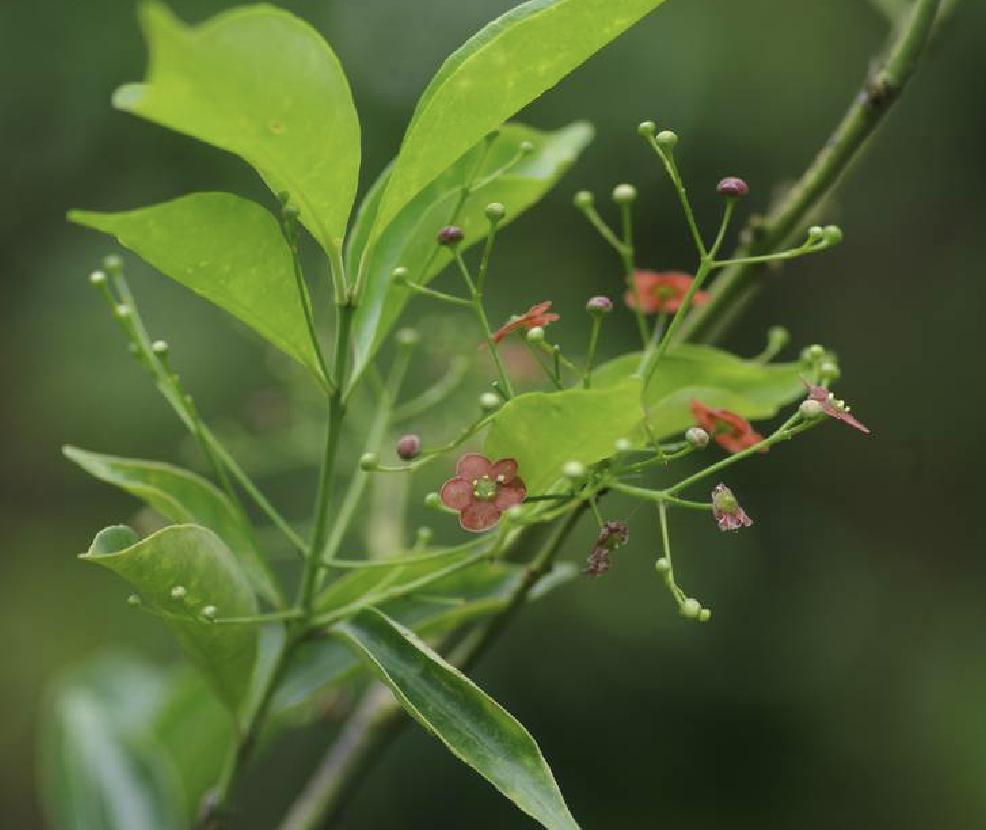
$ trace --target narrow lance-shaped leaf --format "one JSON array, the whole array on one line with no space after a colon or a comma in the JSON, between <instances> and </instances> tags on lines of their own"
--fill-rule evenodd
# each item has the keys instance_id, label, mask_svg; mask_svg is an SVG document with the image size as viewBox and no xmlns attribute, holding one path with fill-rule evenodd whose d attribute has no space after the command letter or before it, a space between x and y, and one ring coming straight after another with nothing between
<instances>
[{"instance_id":1,"label":"narrow lance-shaped leaf","mask_svg":"<svg viewBox=\"0 0 986 830\"><path fill-rule=\"evenodd\" d=\"M161 4L153 1L141 7L141 21L149 47L150 65L146 82L122 86L113 98L117 107L236 154L255 167L274 193L289 192L299 209L302 221L326 251L339 251L357 186L360 157L360 129L349 86L336 55L313 27L285 11L262 3L228 11L194 27L181 23Z\"/></svg>"},{"instance_id":2,"label":"narrow lance-shaped leaf","mask_svg":"<svg viewBox=\"0 0 986 830\"><path fill-rule=\"evenodd\" d=\"M113 571L133 585L146 609L162 616L179 641L190 661L201 671L222 701L235 712L239 712L248 692L257 652L257 632L255 626L214 624L203 616L202 611L210 605L222 617L252 616L257 612L255 596L235 557L215 533L197 525L174 525L140 540L130 528L121 526L107 528L96 536L89 550L80 557Z\"/></svg>"},{"instance_id":3,"label":"narrow lance-shaped leaf","mask_svg":"<svg viewBox=\"0 0 986 830\"><path fill-rule=\"evenodd\" d=\"M196 193L154 206L120 213L73 211L68 216L73 222L114 236L162 273L237 317L274 345L318 374L319 372L293 270L293 261L276 219L266 210L256 203L228 193Z\"/></svg>"},{"instance_id":4,"label":"narrow lance-shaped leaf","mask_svg":"<svg viewBox=\"0 0 986 830\"><path fill-rule=\"evenodd\" d=\"M90 452L73 447L66 447L62 450L66 456L96 478L120 488L145 501L152 509L176 523L196 523L209 528L219 535L236 556L256 591L274 604L280 603L280 592L266 563L259 555L251 532L226 495L207 480L189 471L166 463L117 457Z\"/></svg>"},{"instance_id":5,"label":"narrow lance-shaped leaf","mask_svg":"<svg viewBox=\"0 0 986 830\"><path fill-rule=\"evenodd\" d=\"M374 237L379 235L404 206L456 159L598 51L659 5L663 0L529 0L491 22L448 58L422 95L409 126L379 210Z\"/></svg>"},{"instance_id":6,"label":"narrow lance-shaped leaf","mask_svg":"<svg viewBox=\"0 0 986 830\"><path fill-rule=\"evenodd\" d=\"M437 245L437 233L451 219L464 185L481 183L463 204L455 220L465 233L463 250L484 240L490 228L483 209L492 202L502 202L508 211L501 226L517 218L550 190L592 139L592 127L581 121L554 132L545 132L518 124L506 124L489 146L477 146L432 182L401 211L370 249L366 248L370 232L389 173L390 167L368 193L353 229L347 254L347 271L362 270L364 287L353 325L356 355L353 379L357 379L400 316L411 295L408 289L392 282L392 271L399 266L407 268L413 281L426 284L452 261L451 253ZM531 145L530 153L520 154L524 141Z\"/></svg>"},{"instance_id":7,"label":"narrow lance-shaped leaf","mask_svg":"<svg viewBox=\"0 0 986 830\"><path fill-rule=\"evenodd\" d=\"M333 629L390 688L406 711L445 744L450 751L478 772L521 809L550 830L579 830L577 825L538 746L529 733L518 721L464 675L445 661L412 633L377 610L367 609Z\"/></svg>"}]
</instances>

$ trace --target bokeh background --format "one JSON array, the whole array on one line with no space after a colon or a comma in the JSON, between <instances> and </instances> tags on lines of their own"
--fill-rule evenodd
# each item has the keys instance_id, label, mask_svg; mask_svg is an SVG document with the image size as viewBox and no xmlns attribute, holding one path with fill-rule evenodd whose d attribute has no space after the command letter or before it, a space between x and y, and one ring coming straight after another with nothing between
<instances>
[{"instance_id":1,"label":"bokeh background","mask_svg":"<svg viewBox=\"0 0 986 830\"><path fill-rule=\"evenodd\" d=\"M979 82L986 71L986 5L967 1L931 52L909 90L823 216L845 228L845 244L780 273L727 345L745 354L759 351L768 325L785 322L798 345L819 341L839 352L845 376L839 389L876 433L869 441L834 424L735 471L730 480L757 524L728 540L700 521L675 526L677 567L684 585L716 613L705 627L682 622L653 571L657 529L645 511L632 517L633 539L606 580L577 582L531 609L481 665L478 679L536 734L576 814L587 828L933 828L963 830L986 826L986 576L982 353L986 114ZM60 458L64 441L134 457L182 458L182 431L125 350L85 275L108 249L105 241L63 222L67 207L124 209L200 189L226 189L267 199L251 171L236 159L110 109L110 91L143 75L144 55L130 0L5 0L0 6L0 371L4 393L0 407L0 825L11 828L43 827L34 781L35 739L45 688L62 672L107 646L132 646L160 663L175 659L169 639L152 620L127 610L125 585L74 560L100 527L132 517L134 502L89 479ZM494 319L550 296L564 319L553 331L576 352L585 339L585 297L616 288L618 265L569 204L580 186L603 193L623 179L638 185L641 262L660 268L691 268L689 243L671 191L633 129L644 117L679 131L681 163L703 220L715 221L717 178L740 173L754 188L745 206L758 211L804 166L856 91L886 31L886 19L865 0L673 0L523 113L523 120L546 129L586 117L598 127L597 141L551 196L503 236L490 291ZM364 185L394 153L417 95L446 54L513 0L315 0L282 4L311 20L335 46L349 74L364 127ZM155 334L171 340L175 362L208 418L262 432L279 398L259 344L189 295L132 261L133 283ZM342 824L348 830L376 828L523 828L531 823L424 734L408 728L367 781ZM325 743L318 732L283 745L250 789L243 827L268 828ZM275 500L299 518L306 509L312 470L266 477ZM183 18L196 21L232 4L216 0L172 0ZM614 352L632 342L632 328L609 330L604 348ZM584 557L588 530L566 552L573 561ZM613 502L612 518L625 518L630 507Z\"/></svg>"}]
</instances>

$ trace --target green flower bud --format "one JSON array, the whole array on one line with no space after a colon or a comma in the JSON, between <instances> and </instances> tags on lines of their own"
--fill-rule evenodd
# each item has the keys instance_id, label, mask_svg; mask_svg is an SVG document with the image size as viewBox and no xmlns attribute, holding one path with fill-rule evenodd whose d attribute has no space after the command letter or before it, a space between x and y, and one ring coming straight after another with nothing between
<instances>
[{"instance_id":1,"label":"green flower bud","mask_svg":"<svg viewBox=\"0 0 986 830\"><path fill-rule=\"evenodd\" d=\"M125 304L119 304L115 307L114 312L118 318L125 319L131 316L131 310L129 306Z\"/></svg>"},{"instance_id":2,"label":"green flower bud","mask_svg":"<svg viewBox=\"0 0 986 830\"><path fill-rule=\"evenodd\" d=\"M584 210L592 207L594 200L593 194L589 191L583 190L576 193L574 197L573 202L576 208Z\"/></svg>"},{"instance_id":3,"label":"green flower bud","mask_svg":"<svg viewBox=\"0 0 986 830\"><path fill-rule=\"evenodd\" d=\"M657 144L662 148L669 151L673 150L678 142L678 138L677 134L669 130L663 130L657 134L656 139Z\"/></svg>"},{"instance_id":4,"label":"green flower bud","mask_svg":"<svg viewBox=\"0 0 986 830\"><path fill-rule=\"evenodd\" d=\"M576 460L570 460L563 465L562 470L563 475L571 480L579 480L585 477L586 471L584 464Z\"/></svg>"},{"instance_id":5,"label":"green flower bud","mask_svg":"<svg viewBox=\"0 0 986 830\"><path fill-rule=\"evenodd\" d=\"M409 271L406 267L400 266L392 270L392 280L396 283L405 283L409 276Z\"/></svg>"},{"instance_id":6,"label":"green flower bud","mask_svg":"<svg viewBox=\"0 0 986 830\"><path fill-rule=\"evenodd\" d=\"M712 614L711 610L706 608L702 608L699 613L698 620L701 622L708 622L711 618Z\"/></svg>"},{"instance_id":7,"label":"green flower bud","mask_svg":"<svg viewBox=\"0 0 986 830\"><path fill-rule=\"evenodd\" d=\"M163 340L156 340L151 344L151 349L154 354L160 356L164 356L168 354L169 350L169 344Z\"/></svg>"},{"instance_id":8,"label":"green flower bud","mask_svg":"<svg viewBox=\"0 0 986 830\"><path fill-rule=\"evenodd\" d=\"M500 407L502 399L496 393L490 392L485 392L480 395L479 400L479 404L481 409L486 412L492 412Z\"/></svg>"},{"instance_id":9,"label":"green flower bud","mask_svg":"<svg viewBox=\"0 0 986 830\"><path fill-rule=\"evenodd\" d=\"M142 601L140 597L136 594L130 594L126 600L127 604L131 607L139 607L142 605Z\"/></svg>"},{"instance_id":10,"label":"green flower bud","mask_svg":"<svg viewBox=\"0 0 986 830\"><path fill-rule=\"evenodd\" d=\"M808 233L808 238L810 242L816 243L822 241L825 236L824 230L821 226L815 225L809 228Z\"/></svg>"},{"instance_id":11,"label":"green flower bud","mask_svg":"<svg viewBox=\"0 0 986 830\"><path fill-rule=\"evenodd\" d=\"M530 141L523 141L519 146L519 150L521 154L525 155L529 155L535 151L535 145Z\"/></svg>"},{"instance_id":12,"label":"green flower bud","mask_svg":"<svg viewBox=\"0 0 986 830\"><path fill-rule=\"evenodd\" d=\"M652 121L648 120L640 123L637 128L638 135L647 138L655 135L656 129L656 124Z\"/></svg>"},{"instance_id":13,"label":"green flower bud","mask_svg":"<svg viewBox=\"0 0 986 830\"><path fill-rule=\"evenodd\" d=\"M699 617L702 609L700 603L696 600L692 598L688 598L681 604L681 612L683 616L689 619L695 619Z\"/></svg>"},{"instance_id":14,"label":"green flower bud","mask_svg":"<svg viewBox=\"0 0 986 830\"><path fill-rule=\"evenodd\" d=\"M416 532L416 540L419 545L425 545L430 542L433 536L433 529L428 526L420 526Z\"/></svg>"},{"instance_id":15,"label":"green flower bud","mask_svg":"<svg viewBox=\"0 0 986 830\"><path fill-rule=\"evenodd\" d=\"M614 446L617 453L626 453L632 450L632 444L630 440L626 438L620 438L616 440Z\"/></svg>"},{"instance_id":16,"label":"green flower bud","mask_svg":"<svg viewBox=\"0 0 986 830\"><path fill-rule=\"evenodd\" d=\"M819 373L822 381L829 382L836 380L840 377L841 373L837 364L831 360L824 360L819 366Z\"/></svg>"},{"instance_id":17,"label":"green flower bud","mask_svg":"<svg viewBox=\"0 0 986 830\"><path fill-rule=\"evenodd\" d=\"M503 220L506 214L505 206L502 203L494 202L487 205L484 212L486 217L493 225Z\"/></svg>"},{"instance_id":18,"label":"green flower bud","mask_svg":"<svg viewBox=\"0 0 986 830\"><path fill-rule=\"evenodd\" d=\"M802 356L803 359L809 362L816 362L825 357L826 351L824 347L818 344L815 344L808 347L803 351Z\"/></svg>"},{"instance_id":19,"label":"green flower bud","mask_svg":"<svg viewBox=\"0 0 986 830\"><path fill-rule=\"evenodd\" d=\"M377 454L371 452L367 452L360 457L359 464L360 468L365 471L371 471L376 469L380 463Z\"/></svg>"},{"instance_id":20,"label":"green flower bud","mask_svg":"<svg viewBox=\"0 0 986 830\"><path fill-rule=\"evenodd\" d=\"M589 299L586 304L586 311L593 316L605 316L612 312L614 306L612 301L609 297L601 296L596 296Z\"/></svg>"},{"instance_id":21,"label":"green flower bud","mask_svg":"<svg viewBox=\"0 0 986 830\"><path fill-rule=\"evenodd\" d=\"M528 342L533 343L539 343L545 341L545 331L543 327L539 326L535 326L527 331L525 337Z\"/></svg>"},{"instance_id":22,"label":"green flower bud","mask_svg":"<svg viewBox=\"0 0 986 830\"><path fill-rule=\"evenodd\" d=\"M174 585L170 591L170 595L173 599L178 600L185 598L187 595L187 590L185 586L179 585Z\"/></svg>"},{"instance_id":23,"label":"green flower bud","mask_svg":"<svg viewBox=\"0 0 986 830\"><path fill-rule=\"evenodd\" d=\"M824 228L824 237L826 242L830 245L835 245L840 243L843 238L843 234L840 228L834 225L829 225Z\"/></svg>"},{"instance_id":24,"label":"green flower bud","mask_svg":"<svg viewBox=\"0 0 986 830\"><path fill-rule=\"evenodd\" d=\"M666 557L660 557L655 563L655 568L658 573L665 574L669 573L671 569L671 561Z\"/></svg>"},{"instance_id":25,"label":"green flower bud","mask_svg":"<svg viewBox=\"0 0 986 830\"><path fill-rule=\"evenodd\" d=\"M823 412L823 408L820 402L809 398L803 401L800 405L799 409L802 415L809 418L814 418L820 416Z\"/></svg>"},{"instance_id":26,"label":"green flower bud","mask_svg":"<svg viewBox=\"0 0 986 830\"><path fill-rule=\"evenodd\" d=\"M429 492L424 499L424 506L434 509L442 509L443 505L440 496L438 492Z\"/></svg>"},{"instance_id":27,"label":"green flower bud","mask_svg":"<svg viewBox=\"0 0 986 830\"><path fill-rule=\"evenodd\" d=\"M104 257L103 266L106 270L112 273L117 273L121 271L123 266L123 260L119 255L111 254Z\"/></svg>"},{"instance_id":28,"label":"green flower bud","mask_svg":"<svg viewBox=\"0 0 986 830\"><path fill-rule=\"evenodd\" d=\"M97 287L105 284L107 280L107 276L105 272L101 270L95 270L89 276L89 280L90 284Z\"/></svg>"},{"instance_id":29,"label":"green flower bud","mask_svg":"<svg viewBox=\"0 0 986 830\"><path fill-rule=\"evenodd\" d=\"M516 522L522 518L524 514L524 507L521 505L513 505L503 513L504 518L512 522Z\"/></svg>"},{"instance_id":30,"label":"green flower bud","mask_svg":"<svg viewBox=\"0 0 986 830\"><path fill-rule=\"evenodd\" d=\"M619 205L628 204L632 203L637 197L637 190L633 185L625 183L616 186L612 193L612 198L615 203Z\"/></svg>"},{"instance_id":31,"label":"green flower bud","mask_svg":"<svg viewBox=\"0 0 986 830\"><path fill-rule=\"evenodd\" d=\"M686 440L693 446L700 449L708 446L710 437L707 431L699 427L692 427L687 430L685 434Z\"/></svg>"},{"instance_id":32,"label":"green flower bud","mask_svg":"<svg viewBox=\"0 0 986 830\"><path fill-rule=\"evenodd\" d=\"M201 616L207 619L211 620L215 619L218 613L218 608L214 605L207 605L202 608L200 612Z\"/></svg>"}]
</instances>

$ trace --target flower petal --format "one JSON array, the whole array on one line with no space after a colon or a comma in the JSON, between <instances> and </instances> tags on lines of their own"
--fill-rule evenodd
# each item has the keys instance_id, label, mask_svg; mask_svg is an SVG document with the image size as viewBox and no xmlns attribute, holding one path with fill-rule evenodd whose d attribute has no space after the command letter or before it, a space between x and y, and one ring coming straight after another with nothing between
<instances>
[{"instance_id":1,"label":"flower petal","mask_svg":"<svg viewBox=\"0 0 986 830\"><path fill-rule=\"evenodd\" d=\"M489 475L495 480L502 484L505 484L511 481L516 477L518 465L515 459L509 458L505 458L497 461L492 465Z\"/></svg>"},{"instance_id":2,"label":"flower petal","mask_svg":"<svg viewBox=\"0 0 986 830\"><path fill-rule=\"evenodd\" d=\"M493 503L498 510L504 511L511 507L522 503L526 498L527 494L526 487L521 479L514 478L503 486L499 487Z\"/></svg>"},{"instance_id":3,"label":"flower petal","mask_svg":"<svg viewBox=\"0 0 986 830\"><path fill-rule=\"evenodd\" d=\"M471 482L478 478L491 475L492 463L484 456L477 453L469 453L464 455L458 460L456 470L457 475L461 478Z\"/></svg>"},{"instance_id":4,"label":"flower petal","mask_svg":"<svg viewBox=\"0 0 986 830\"><path fill-rule=\"evenodd\" d=\"M471 482L459 477L455 477L446 481L440 491L440 498L445 505L452 509L461 511L474 501L473 488Z\"/></svg>"},{"instance_id":5,"label":"flower petal","mask_svg":"<svg viewBox=\"0 0 986 830\"><path fill-rule=\"evenodd\" d=\"M485 501L475 501L463 510L460 515L460 524L463 529L472 532L482 532L495 525L499 519L502 511L497 508L493 502Z\"/></svg>"}]
</instances>

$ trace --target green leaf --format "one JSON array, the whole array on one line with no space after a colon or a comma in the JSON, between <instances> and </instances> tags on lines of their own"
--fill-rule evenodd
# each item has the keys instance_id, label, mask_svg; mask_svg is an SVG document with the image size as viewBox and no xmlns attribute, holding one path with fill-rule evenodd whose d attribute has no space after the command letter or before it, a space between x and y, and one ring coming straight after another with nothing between
<instances>
[{"instance_id":1,"label":"green leaf","mask_svg":"<svg viewBox=\"0 0 986 830\"><path fill-rule=\"evenodd\" d=\"M488 24L447 59L420 99L405 137L379 210L374 236L378 236L403 207L452 163L486 136L659 5L663 0L529 0Z\"/></svg>"},{"instance_id":2,"label":"green leaf","mask_svg":"<svg viewBox=\"0 0 986 830\"><path fill-rule=\"evenodd\" d=\"M507 402L497 414L487 435L484 451L492 459L511 457L517 460L519 473L531 494L542 494L562 476L562 468L567 461L576 461L589 465L614 455L614 443L621 438L629 438L636 433L642 420L641 397L641 381L631 378L626 378L607 389L570 389L558 392L534 392L521 395Z\"/></svg>"},{"instance_id":3,"label":"green leaf","mask_svg":"<svg viewBox=\"0 0 986 830\"><path fill-rule=\"evenodd\" d=\"M502 174L480 186L466 199L455 221L465 231L464 249L483 241L490 227L483 210L492 202L501 202L508 210L503 225L516 218L543 197L573 163L592 138L592 127L581 121L551 133L516 124L506 124L489 147L478 145L420 192L384 230L361 263L391 167L387 169L366 196L353 229L347 255L347 272L361 271L366 284L353 323L356 356L353 380L357 379L400 316L412 293L407 288L391 283L392 271L399 266L407 267L414 281L425 285L452 261L451 253L436 244L437 231L450 222L464 185L482 182L496 172L507 168ZM521 143L530 141L534 151L520 157Z\"/></svg>"},{"instance_id":4,"label":"green leaf","mask_svg":"<svg viewBox=\"0 0 986 830\"><path fill-rule=\"evenodd\" d=\"M520 808L550 830L579 830L535 740L519 722L464 675L445 661L412 633L377 610L367 609L333 629L390 688L406 711L443 742L450 751L478 772Z\"/></svg>"},{"instance_id":5,"label":"green leaf","mask_svg":"<svg viewBox=\"0 0 986 830\"><path fill-rule=\"evenodd\" d=\"M695 423L690 408L691 400L698 400L710 407L728 409L752 420L773 417L779 408L803 396L804 388L801 378L804 368L800 363L764 364L742 359L722 350L700 345L680 345L664 356L647 386L643 398L650 426L655 435L665 437L680 432ZM620 384L638 368L640 354L629 354L601 366L593 374L593 385L602 388ZM636 437L644 438L641 431Z\"/></svg>"},{"instance_id":6,"label":"green leaf","mask_svg":"<svg viewBox=\"0 0 986 830\"><path fill-rule=\"evenodd\" d=\"M268 341L318 374L319 370L294 275L292 258L276 219L264 208L246 199L227 193L197 193L150 207L120 213L70 212L69 217L72 222L112 235L162 273L237 317Z\"/></svg>"},{"instance_id":7,"label":"green leaf","mask_svg":"<svg viewBox=\"0 0 986 830\"><path fill-rule=\"evenodd\" d=\"M146 82L122 86L113 97L115 106L238 155L256 169L274 193L289 192L300 211L301 220L327 252L339 251L357 188L360 157L360 127L348 83L336 55L313 27L287 12L262 3L225 12L197 26L186 26L158 2L142 5L140 16L151 56Z\"/></svg>"},{"instance_id":8,"label":"green leaf","mask_svg":"<svg viewBox=\"0 0 986 830\"><path fill-rule=\"evenodd\" d=\"M449 575L429 584L420 591L382 604L379 609L401 624L414 630L420 637L439 637L465 623L497 612L506 606L513 592L525 577L524 566L497 562L480 561L473 566ZM336 640L322 639L303 643L275 699L275 711L294 710L293 714L306 703L312 702L334 685L349 677L359 664L352 652ZM573 577L579 571L568 563L561 563L537 583L530 594L530 599L537 599Z\"/></svg>"},{"instance_id":9,"label":"green leaf","mask_svg":"<svg viewBox=\"0 0 986 830\"><path fill-rule=\"evenodd\" d=\"M280 593L268 567L258 552L251 531L227 496L207 480L187 470L165 463L99 454L68 446L63 449L65 456L98 479L118 487L143 500L153 509L173 522L201 524L215 532L235 554L255 590L274 605L280 605Z\"/></svg>"},{"instance_id":10,"label":"green leaf","mask_svg":"<svg viewBox=\"0 0 986 830\"><path fill-rule=\"evenodd\" d=\"M140 662L118 656L102 656L58 685L51 699L41 733L40 761L42 801L51 826L64 830L133 830L178 830L186 825L182 793L166 754L146 733L146 725L162 699L165 682L163 674Z\"/></svg>"},{"instance_id":11,"label":"green leaf","mask_svg":"<svg viewBox=\"0 0 986 830\"><path fill-rule=\"evenodd\" d=\"M140 540L130 528L119 526L107 528L96 536L88 552L79 557L113 571L129 582L137 591L145 608L163 617L177 638L190 661L201 671L221 700L234 712L238 712L247 695L257 652L257 631L254 626L216 624L200 616L204 607L213 605L221 617L253 616L257 611L255 596L235 557L215 533L198 525L174 525ZM171 591L179 586L185 593L177 598Z\"/></svg>"}]
</instances>

